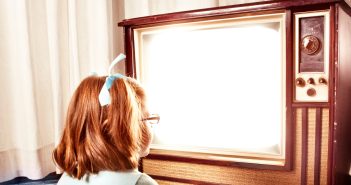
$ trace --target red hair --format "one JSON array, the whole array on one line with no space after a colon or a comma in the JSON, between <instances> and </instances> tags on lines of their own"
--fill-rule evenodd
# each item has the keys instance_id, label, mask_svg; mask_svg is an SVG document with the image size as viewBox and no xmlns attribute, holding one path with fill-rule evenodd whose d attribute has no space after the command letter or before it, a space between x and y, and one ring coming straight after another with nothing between
<instances>
[{"instance_id":1,"label":"red hair","mask_svg":"<svg viewBox=\"0 0 351 185\"><path fill-rule=\"evenodd\" d=\"M83 80L76 90L70 102L67 113L65 124L61 141L53 152L53 159L58 166L69 175L79 179L85 174L90 173L96 173L102 170L110 170L112 171L134 169L138 167L139 154L146 150L151 139L151 135L146 124L141 121L148 116L145 104L145 94L143 88L133 79L128 77L116 79L110 89L111 102L110 105L101 107L99 103L98 96L103 85L106 77L100 77L92 76Z\"/></svg>"}]
</instances>

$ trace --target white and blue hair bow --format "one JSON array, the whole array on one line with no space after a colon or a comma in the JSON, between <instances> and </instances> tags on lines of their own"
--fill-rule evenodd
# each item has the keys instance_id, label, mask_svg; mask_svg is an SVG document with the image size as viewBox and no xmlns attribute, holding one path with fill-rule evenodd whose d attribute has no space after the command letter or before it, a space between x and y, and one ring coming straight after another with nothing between
<instances>
[{"instance_id":1,"label":"white and blue hair bow","mask_svg":"<svg viewBox=\"0 0 351 185\"><path fill-rule=\"evenodd\" d=\"M127 57L123 54L121 54L117 56L110 65L109 68L109 74L99 94L99 101L101 106L107 105L111 103L109 89L110 89L115 79L124 78L125 78L125 76L118 73L114 74L112 74L112 68L119 62L126 58Z\"/></svg>"}]
</instances>

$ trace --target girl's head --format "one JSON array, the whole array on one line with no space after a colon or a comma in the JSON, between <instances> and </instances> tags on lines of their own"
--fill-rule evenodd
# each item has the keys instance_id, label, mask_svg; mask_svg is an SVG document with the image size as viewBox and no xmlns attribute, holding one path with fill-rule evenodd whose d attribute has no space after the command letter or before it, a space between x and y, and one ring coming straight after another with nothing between
<instances>
[{"instance_id":1,"label":"girl's head","mask_svg":"<svg viewBox=\"0 0 351 185\"><path fill-rule=\"evenodd\" d=\"M140 157L147 155L152 136L148 126L143 120L150 116L146 106L145 94L143 89L138 82L133 79L128 77L115 79L109 91L111 101L109 105L104 106L100 106L98 96L105 82L106 77L91 76L83 80L76 90L71 100L68 110L63 135L61 141L53 153L53 157L56 163L60 168L73 177L80 178L87 173L96 173L102 170L113 170L111 171L134 169L138 167L138 161Z\"/></svg>"}]
</instances>

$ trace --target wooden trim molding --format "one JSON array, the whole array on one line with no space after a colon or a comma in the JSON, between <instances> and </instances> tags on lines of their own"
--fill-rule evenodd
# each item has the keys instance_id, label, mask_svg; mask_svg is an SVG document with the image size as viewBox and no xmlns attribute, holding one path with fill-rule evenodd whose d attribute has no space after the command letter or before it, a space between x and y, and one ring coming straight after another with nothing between
<instances>
[{"instance_id":1,"label":"wooden trim molding","mask_svg":"<svg viewBox=\"0 0 351 185\"><path fill-rule=\"evenodd\" d=\"M302 0L289 1L285 0L270 0L272 1L267 1L251 3L226 6L213 8L208 8L204 9L187 11L172 13L164 14L153 16L148 16L130 19L127 19L119 23L118 26L137 26L149 24L156 24L160 23L182 21L190 19L194 19L210 17L217 16L222 16L234 14L253 12L274 10L283 9L287 9L295 7L324 4L331 3L339 2L343 0L308 0L310 1Z\"/></svg>"},{"instance_id":2,"label":"wooden trim molding","mask_svg":"<svg viewBox=\"0 0 351 185\"><path fill-rule=\"evenodd\" d=\"M345 1L342 1L338 4L338 8L342 8L342 10L350 16L351 16L351 8Z\"/></svg>"},{"instance_id":3,"label":"wooden trim molding","mask_svg":"<svg viewBox=\"0 0 351 185\"><path fill-rule=\"evenodd\" d=\"M286 144L285 165L285 169L290 170L292 170L293 166L293 147L295 139L294 134L293 124L295 124L295 119L293 111L294 111L292 106L293 94L293 86L294 84L289 82L295 81L293 79L293 69L294 65L293 58L293 20L292 11L290 10L286 10L285 12L286 18L285 22L286 30L286 83L286 118Z\"/></svg>"},{"instance_id":4,"label":"wooden trim molding","mask_svg":"<svg viewBox=\"0 0 351 185\"><path fill-rule=\"evenodd\" d=\"M191 157L181 156L162 154L152 154L152 153L147 156L147 159L155 160L170 161L180 162L198 164L210 165L219 166L235 167L248 168L258 169L275 170L289 170L291 169L286 169L286 166L282 166L265 164L252 163L223 160L206 159L195 157L197 156Z\"/></svg>"},{"instance_id":5,"label":"wooden trim molding","mask_svg":"<svg viewBox=\"0 0 351 185\"><path fill-rule=\"evenodd\" d=\"M125 42L126 60L125 67L126 75L134 78L136 77L136 73L134 55L134 43L133 32L131 28L129 27L125 27L124 30L125 38Z\"/></svg>"},{"instance_id":6,"label":"wooden trim molding","mask_svg":"<svg viewBox=\"0 0 351 185\"><path fill-rule=\"evenodd\" d=\"M338 9L336 9L335 5L330 5L330 43L334 43L334 47L330 47L330 54L329 58L330 66L329 64L330 70L329 78L334 80L330 80L329 97L330 102L329 119L329 127L328 150L328 166L327 179L328 185L333 185L335 180L334 163L335 159L334 158L334 154L335 150L334 145L334 137L335 133L334 126L336 107L335 102L336 102L335 98L336 89L338 89L338 64L338 32L334 31L338 29L337 23L338 21Z\"/></svg>"},{"instance_id":7,"label":"wooden trim molding","mask_svg":"<svg viewBox=\"0 0 351 185\"><path fill-rule=\"evenodd\" d=\"M302 146L301 166L301 185L306 185L307 183L307 169L308 147L308 109L306 108L302 108Z\"/></svg>"},{"instance_id":8,"label":"wooden trim molding","mask_svg":"<svg viewBox=\"0 0 351 185\"><path fill-rule=\"evenodd\" d=\"M320 183L320 174L321 156L321 149L322 125L322 112L321 108L317 108L316 111L316 118L315 137L315 155L314 174L314 185L319 185Z\"/></svg>"},{"instance_id":9,"label":"wooden trim molding","mask_svg":"<svg viewBox=\"0 0 351 185\"><path fill-rule=\"evenodd\" d=\"M329 103L325 102L326 103L322 102L318 103L319 102L308 103L310 102L303 102L295 103L297 102L293 103L292 102L292 107L299 108L311 108L313 107L318 108L316 107L323 108L327 108L331 105Z\"/></svg>"}]
</instances>

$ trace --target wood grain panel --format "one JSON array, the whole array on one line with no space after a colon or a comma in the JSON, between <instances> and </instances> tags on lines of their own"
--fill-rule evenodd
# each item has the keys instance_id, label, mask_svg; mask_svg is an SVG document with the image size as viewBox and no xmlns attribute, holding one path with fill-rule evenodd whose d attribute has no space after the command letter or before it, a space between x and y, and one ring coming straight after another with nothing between
<instances>
[{"instance_id":1,"label":"wood grain panel","mask_svg":"<svg viewBox=\"0 0 351 185\"><path fill-rule=\"evenodd\" d=\"M320 185L320 167L321 149L321 143L322 119L322 112L321 108L317 108L316 111L316 117L315 136L315 153L314 172L314 185Z\"/></svg>"},{"instance_id":2,"label":"wood grain panel","mask_svg":"<svg viewBox=\"0 0 351 185\"><path fill-rule=\"evenodd\" d=\"M308 109L306 108L302 108L302 113L301 132L301 152L302 152L301 157L301 179L300 184L302 185L306 185L307 181L307 156L308 150L307 145L308 147L308 131L307 133L308 127ZM300 145L296 145L297 149L300 147Z\"/></svg>"},{"instance_id":3,"label":"wood grain panel","mask_svg":"<svg viewBox=\"0 0 351 185\"><path fill-rule=\"evenodd\" d=\"M308 111L308 131L307 148L308 146L307 155L307 184L310 185L314 185L314 175L315 155L315 139L316 119L316 109L312 108L309 108Z\"/></svg>"},{"instance_id":4,"label":"wood grain panel","mask_svg":"<svg viewBox=\"0 0 351 185\"><path fill-rule=\"evenodd\" d=\"M321 168L320 175L320 184L323 185L327 185L327 179L328 155L328 151L329 131L329 109L325 109L327 108L323 109L322 110L322 123L321 142L321 159L320 170Z\"/></svg>"}]
</instances>

